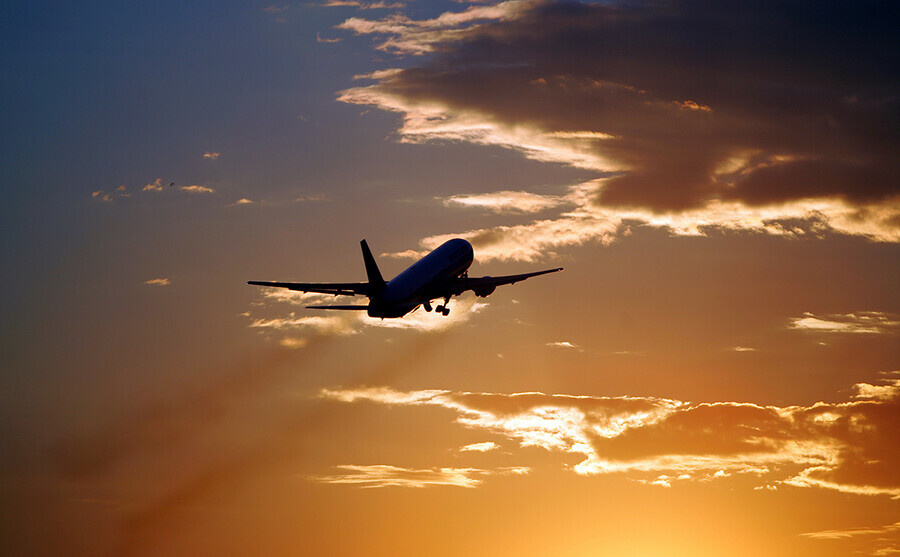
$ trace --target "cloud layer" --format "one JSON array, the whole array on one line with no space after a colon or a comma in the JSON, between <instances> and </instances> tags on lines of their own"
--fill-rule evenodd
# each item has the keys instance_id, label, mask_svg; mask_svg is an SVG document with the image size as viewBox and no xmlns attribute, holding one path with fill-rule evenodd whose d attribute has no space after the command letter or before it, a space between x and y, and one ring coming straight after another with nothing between
<instances>
[{"instance_id":1,"label":"cloud layer","mask_svg":"<svg viewBox=\"0 0 900 557\"><path fill-rule=\"evenodd\" d=\"M341 465L336 467L343 473L320 476L310 476L311 480L325 483L348 484L371 488L382 487L412 487L419 488L437 485L442 485L469 488L477 487L482 481L478 476L502 474L526 475L530 470L525 467L506 467L494 471L472 468L412 469L387 465Z\"/></svg>"},{"instance_id":2,"label":"cloud layer","mask_svg":"<svg viewBox=\"0 0 900 557\"><path fill-rule=\"evenodd\" d=\"M570 467L578 475L624 473L639 481L668 486L674 480L713 480L746 473L759 478L759 488L777 489L779 485L826 488L848 493L900 497L900 451L892 438L900 413L900 382L891 380L882 385L856 384L857 395L849 402L780 407L733 402L697 403L651 397L602 397L519 393L513 394L457 392L444 390L400 392L387 387L322 390L321 397L347 403L370 402L387 405L436 406L454 410L459 425L499 435L524 447L540 447L549 451L577 455L580 461Z\"/></svg>"},{"instance_id":3,"label":"cloud layer","mask_svg":"<svg viewBox=\"0 0 900 557\"><path fill-rule=\"evenodd\" d=\"M417 21L396 14L380 20L350 19L340 28L381 38L375 48L401 54L433 54L410 68L367 74L375 83L342 91L338 99L402 114L401 140L411 142L438 140L504 146L534 159L614 174L597 184L583 208L608 212L628 210L647 222L657 215L684 212L684 221L731 228L738 222L799 220L783 228L803 230L808 224L892 242L900 237L900 164L895 154L900 140L900 109L895 68L900 45L889 21L896 21L896 12L888 3L736 2L704 3L697 0L601 4L504 2ZM552 207L559 200L535 198L526 192L498 192L487 197L456 196L447 203L528 212ZM778 227L746 224L770 232ZM593 236L603 238L608 227L601 227Z\"/></svg>"}]
</instances>

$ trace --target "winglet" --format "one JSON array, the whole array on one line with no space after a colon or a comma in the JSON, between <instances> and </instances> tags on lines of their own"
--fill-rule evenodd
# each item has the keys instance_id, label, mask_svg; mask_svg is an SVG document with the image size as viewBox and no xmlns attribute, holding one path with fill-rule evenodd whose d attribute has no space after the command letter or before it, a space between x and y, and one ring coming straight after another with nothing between
<instances>
[{"instance_id":1,"label":"winglet","mask_svg":"<svg viewBox=\"0 0 900 557\"><path fill-rule=\"evenodd\" d=\"M365 239L360 241L369 284L374 291L377 291L381 289L385 286L385 282L382 276L375 260L369 248Z\"/></svg>"}]
</instances>

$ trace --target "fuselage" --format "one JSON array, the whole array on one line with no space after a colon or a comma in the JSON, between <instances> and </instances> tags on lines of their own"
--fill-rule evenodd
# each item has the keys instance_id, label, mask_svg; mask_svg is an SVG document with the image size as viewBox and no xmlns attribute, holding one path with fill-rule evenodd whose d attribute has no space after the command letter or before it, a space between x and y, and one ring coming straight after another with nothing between
<instances>
[{"instance_id":1,"label":"fuselage","mask_svg":"<svg viewBox=\"0 0 900 557\"><path fill-rule=\"evenodd\" d=\"M464 239L456 238L446 242L406 269L394 278L386 283L382 291L372 294L368 308L368 315L372 317L388 318L401 317L418 306L437 297L435 293L441 291L441 286L465 273L473 262L474 253L471 244Z\"/></svg>"}]
</instances>

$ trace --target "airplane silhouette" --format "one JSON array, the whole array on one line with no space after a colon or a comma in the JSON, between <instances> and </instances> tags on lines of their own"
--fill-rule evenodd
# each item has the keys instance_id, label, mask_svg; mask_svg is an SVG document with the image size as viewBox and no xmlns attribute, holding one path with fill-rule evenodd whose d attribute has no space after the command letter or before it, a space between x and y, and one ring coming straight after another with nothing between
<instances>
[{"instance_id":1,"label":"airplane silhouette","mask_svg":"<svg viewBox=\"0 0 900 557\"><path fill-rule=\"evenodd\" d=\"M468 269L472 263L474 253L471 244L464 239L456 238L446 242L406 269L390 281L385 281L365 240L360 241L368 282L344 283L310 283L247 281L251 285L284 288L296 291L340 295L362 295L369 298L368 305L311 305L306 308L333 310L366 310L371 318L400 318L421 306L428 312L432 311L431 300L443 299L443 303L433 309L445 316L449 314L448 304L451 298L471 289L478 297L485 297L493 293L497 286L514 283L532 277L564 270L557 268L515 275L493 277L489 276L473 278L468 276Z\"/></svg>"}]
</instances>

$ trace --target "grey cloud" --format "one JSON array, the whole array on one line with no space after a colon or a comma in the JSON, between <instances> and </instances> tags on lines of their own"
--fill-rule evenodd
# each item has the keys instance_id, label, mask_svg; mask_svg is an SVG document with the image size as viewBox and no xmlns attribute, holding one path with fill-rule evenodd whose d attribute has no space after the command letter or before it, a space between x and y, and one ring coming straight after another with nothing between
<instances>
[{"instance_id":1,"label":"grey cloud","mask_svg":"<svg viewBox=\"0 0 900 557\"><path fill-rule=\"evenodd\" d=\"M827 196L858 202L884 201L900 193L900 166L896 154L900 139L900 40L894 31L900 21L896 2L710 2L699 0L605 4L530 2L495 21L478 24L463 34L447 35L435 57L378 81L373 90L411 104L439 103L453 113L476 114L489 122L537 128L542 133L593 132L613 137L592 142L598 157L614 162L622 173L608 181L595 200L600 204L670 210L697 207L712 199L734 199L751 205ZM395 28L384 34L404 32Z\"/></svg>"}]
</instances>

